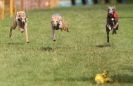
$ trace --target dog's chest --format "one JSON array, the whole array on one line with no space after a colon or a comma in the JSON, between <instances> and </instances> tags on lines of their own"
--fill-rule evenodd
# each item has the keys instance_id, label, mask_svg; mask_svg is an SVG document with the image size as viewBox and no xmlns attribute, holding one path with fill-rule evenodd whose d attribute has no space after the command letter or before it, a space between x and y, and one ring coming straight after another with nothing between
<instances>
[{"instance_id":1,"label":"dog's chest","mask_svg":"<svg viewBox=\"0 0 133 86\"><path fill-rule=\"evenodd\" d=\"M59 26L59 24L56 25L58 26L53 26L54 31L55 30L57 30L61 29Z\"/></svg>"},{"instance_id":2,"label":"dog's chest","mask_svg":"<svg viewBox=\"0 0 133 86\"><path fill-rule=\"evenodd\" d=\"M22 21L17 21L17 25L20 26L18 27L24 29L25 23L21 22Z\"/></svg>"},{"instance_id":3,"label":"dog's chest","mask_svg":"<svg viewBox=\"0 0 133 86\"><path fill-rule=\"evenodd\" d=\"M116 23L116 22L115 18L108 17L108 22L107 22L112 28Z\"/></svg>"},{"instance_id":4,"label":"dog's chest","mask_svg":"<svg viewBox=\"0 0 133 86\"><path fill-rule=\"evenodd\" d=\"M55 27L53 23L52 25L53 29L56 30L62 29L62 21L60 21Z\"/></svg>"}]
</instances>

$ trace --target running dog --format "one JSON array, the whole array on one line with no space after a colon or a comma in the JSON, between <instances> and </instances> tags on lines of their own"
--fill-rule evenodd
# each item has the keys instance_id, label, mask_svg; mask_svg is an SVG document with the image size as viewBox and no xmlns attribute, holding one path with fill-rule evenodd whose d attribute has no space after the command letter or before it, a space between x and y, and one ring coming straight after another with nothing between
<instances>
[{"instance_id":1,"label":"running dog","mask_svg":"<svg viewBox=\"0 0 133 86\"><path fill-rule=\"evenodd\" d=\"M55 14L53 15L52 16L51 21L52 35L52 40L55 41L56 41L56 37L55 30L58 30L65 31L69 32L68 28L68 24L66 23L62 17L63 16L58 15L60 14Z\"/></svg>"},{"instance_id":2,"label":"running dog","mask_svg":"<svg viewBox=\"0 0 133 86\"><path fill-rule=\"evenodd\" d=\"M12 35L12 30L15 30L17 26L18 28L19 26L19 30L21 31L21 33L25 32L26 42L29 43L28 35L27 26L27 17L25 12L23 11L18 11L16 14L15 19L14 17L13 23L10 29L9 37L13 36Z\"/></svg>"},{"instance_id":3,"label":"running dog","mask_svg":"<svg viewBox=\"0 0 133 86\"><path fill-rule=\"evenodd\" d=\"M112 29L112 34L116 34L117 32L115 31L117 31L119 26L118 19L118 15L116 11L115 7L108 7L107 19L106 28L107 38L107 42L109 42L109 33Z\"/></svg>"}]
</instances>

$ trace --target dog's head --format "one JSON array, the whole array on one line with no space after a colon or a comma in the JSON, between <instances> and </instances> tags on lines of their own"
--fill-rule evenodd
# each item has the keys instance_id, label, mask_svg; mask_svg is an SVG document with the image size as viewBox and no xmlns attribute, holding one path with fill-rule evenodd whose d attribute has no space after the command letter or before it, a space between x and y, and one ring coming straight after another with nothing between
<instances>
[{"instance_id":1,"label":"dog's head","mask_svg":"<svg viewBox=\"0 0 133 86\"><path fill-rule=\"evenodd\" d=\"M56 26L60 25L60 22L62 18L59 16L52 16L51 23L54 27L58 27Z\"/></svg>"},{"instance_id":2,"label":"dog's head","mask_svg":"<svg viewBox=\"0 0 133 86\"><path fill-rule=\"evenodd\" d=\"M16 20L19 21L24 24L26 23L26 13L24 11L20 11L18 12L17 12L16 16Z\"/></svg>"},{"instance_id":3,"label":"dog's head","mask_svg":"<svg viewBox=\"0 0 133 86\"><path fill-rule=\"evenodd\" d=\"M108 16L112 18L114 16L115 8L116 7L108 7Z\"/></svg>"}]
</instances>

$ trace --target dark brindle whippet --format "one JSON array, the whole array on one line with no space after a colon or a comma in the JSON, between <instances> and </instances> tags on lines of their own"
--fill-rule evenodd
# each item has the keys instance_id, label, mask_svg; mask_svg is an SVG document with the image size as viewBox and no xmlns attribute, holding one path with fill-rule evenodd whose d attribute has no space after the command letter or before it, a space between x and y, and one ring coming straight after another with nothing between
<instances>
[{"instance_id":1,"label":"dark brindle whippet","mask_svg":"<svg viewBox=\"0 0 133 86\"><path fill-rule=\"evenodd\" d=\"M118 20L118 13L117 15L116 11L114 7L108 7L107 19L106 28L107 38L107 42L109 42L109 33L112 29L112 34L116 34L117 33L116 30L118 30L119 25Z\"/></svg>"},{"instance_id":2,"label":"dark brindle whippet","mask_svg":"<svg viewBox=\"0 0 133 86\"><path fill-rule=\"evenodd\" d=\"M18 26L20 30L22 33L25 32L26 42L29 43L28 35L27 26L27 20L26 13L23 11L18 11L16 14L15 18L13 22L13 24L10 29L10 32L9 37L13 36L12 35L12 30L15 30L17 26Z\"/></svg>"},{"instance_id":3,"label":"dark brindle whippet","mask_svg":"<svg viewBox=\"0 0 133 86\"><path fill-rule=\"evenodd\" d=\"M56 41L56 37L55 30L59 30L59 28L62 32L63 30L69 32L67 23L66 23L62 17L63 16L58 15L60 14L55 14L53 15L52 16L51 20L52 34L52 40L55 41Z\"/></svg>"}]
</instances>

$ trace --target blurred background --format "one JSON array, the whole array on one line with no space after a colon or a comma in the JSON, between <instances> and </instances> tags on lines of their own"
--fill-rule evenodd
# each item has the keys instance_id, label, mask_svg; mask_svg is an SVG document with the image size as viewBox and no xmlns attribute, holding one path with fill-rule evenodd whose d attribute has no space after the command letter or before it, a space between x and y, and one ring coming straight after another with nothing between
<instances>
[{"instance_id":1,"label":"blurred background","mask_svg":"<svg viewBox=\"0 0 133 86\"><path fill-rule=\"evenodd\" d=\"M22 8L27 10L32 9L39 9L37 8L42 9L50 8L61 7L67 7L74 6L87 5L102 4L117 4L115 3L123 4L128 3L126 4L133 2L132 0L16 0L15 4L16 2L16 7L19 8L20 8L19 5L20 7L21 5L21 10ZM5 1L9 1L11 0L7 0Z\"/></svg>"},{"instance_id":2,"label":"blurred background","mask_svg":"<svg viewBox=\"0 0 133 86\"><path fill-rule=\"evenodd\" d=\"M4 20L0 20L0 86L96 86L94 79L96 74L100 73L104 70L109 70L111 76L114 82L107 86L133 86L133 51L133 16L133 0L0 0L0 17ZM25 39L24 34L20 34L19 28L13 32L13 37L9 39L9 29L12 24L13 19L13 15L20 10L26 10L28 17L28 29L30 44L26 44L24 41ZM117 35L110 35L110 44L106 43L106 32L105 28L107 12L107 6L115 4L120 18L119 22L120 24L120 28ZM60 13L63 17L68 23L70 28L70 33L56 31L57 35L57 41L53 42L51 39L51 28L50 24L51 16L55 13Z\"/></svg>"},{"instance_id":3,"label":"blurred background","mask_svg":"<svg viewBox=\"0 0 133 86\"><path fill-rule=\"evenodd\" d=\"M123 4L127 4L132 2L133 4L133 0L4 0L0 0L0 4L2 1L4 1L6 7L7 6L11 5L10 1L11 2L12 2L14 6L14 8L19 9L23 9L27 10L34 9L44 9L48 8L63 7L78 6L83 5L87 5L102 4L117 4L115 3Z\"/></svg>"},{"instance_id":4,"label":"blurred background","mask_svg":"<svg viewBox=\"0 0 133 86\"><path fill-rule=\"evenodd\" d=\"M10 16L13 16L16 11L20 10L24 10L28 11L26 10L41 9L49 9L59 7L66 7L77 6L81 6L85 5L85 6L89 5L92 6L90 5L103 4L113 4L111 5L116 4L128 4L133 3L133 0L0 0L0 19L3 19L5 14L10 14Z\"/></svg>"},{"instance_id":5,"label":"blurred background","mask_svg":"<svg viewBox=\"0 0 133 86\"><path fill-rule=\"evenodd\" d=\"M37 8L35 9L40 8L47 8L62 7L67 7L74 6L87 5L102 4L114 4L119 3L120 4L129 3L133 2L132 0L16 0L16 4L18 8L19 5L20 7L20 3L19 2L24 2L22 3L21 4L23 4L24 9L34 9Z\"/></svg>"}]
</instances>

